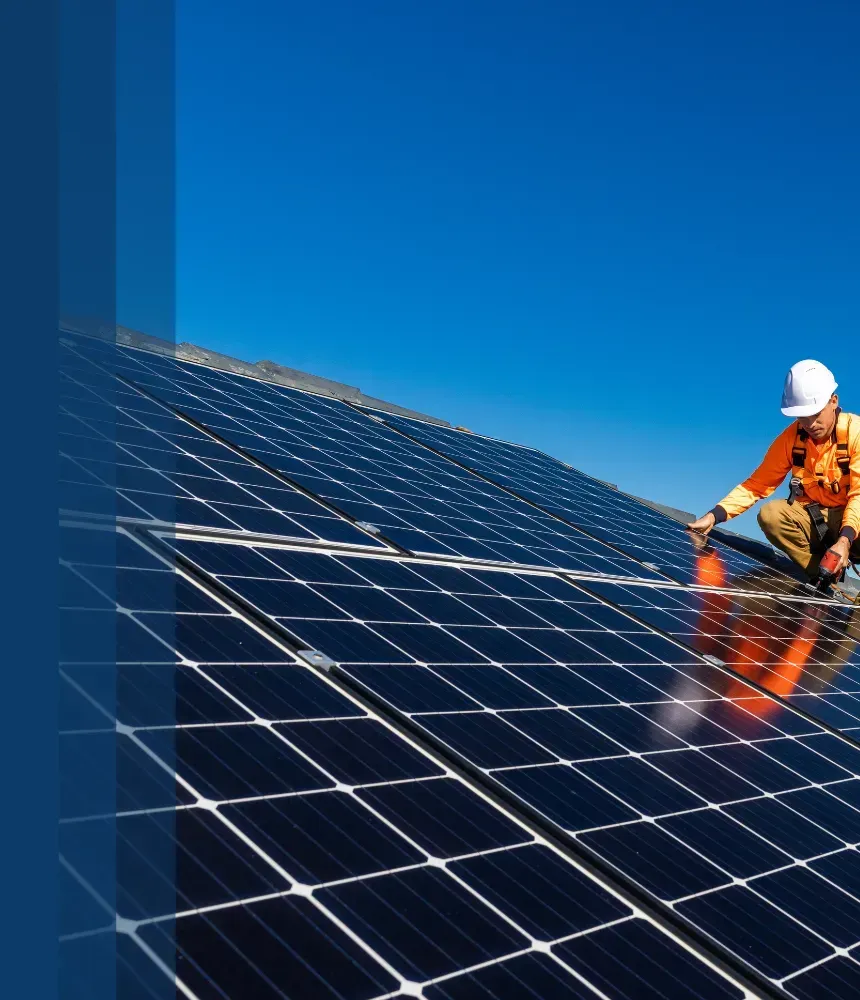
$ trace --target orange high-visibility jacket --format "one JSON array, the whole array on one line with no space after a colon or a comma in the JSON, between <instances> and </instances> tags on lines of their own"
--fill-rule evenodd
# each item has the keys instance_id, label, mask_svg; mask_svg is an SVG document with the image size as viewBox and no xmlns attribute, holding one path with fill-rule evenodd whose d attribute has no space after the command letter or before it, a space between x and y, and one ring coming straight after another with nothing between
<instances>
[{"instance_id":1,"label":"orange high-visibility jacket","mask_svg":"<svg viewBox=\"0 0 860 1000\"><path fill-rule=\"evenodd\" d=\"M837 445L835 434L819 445L808 437L802 446L806 449L803 479L804 493L797 501L803 504L815 502L824 507L845 507L841 534L847 536L852 543L860 536L860 415L842 414L848 421L847 441L850 472L850 487L846 490L843 478L839 492L834 493L830 484L840 481L840 471L837 464ZM792 468L792 450L797 439L798 425L794 421L776 439L769 448L761 464L750 477L736 487L712 509L718 523L744 512L761 499L769 497L780 485Z\"/></svg>"}]
</instances>

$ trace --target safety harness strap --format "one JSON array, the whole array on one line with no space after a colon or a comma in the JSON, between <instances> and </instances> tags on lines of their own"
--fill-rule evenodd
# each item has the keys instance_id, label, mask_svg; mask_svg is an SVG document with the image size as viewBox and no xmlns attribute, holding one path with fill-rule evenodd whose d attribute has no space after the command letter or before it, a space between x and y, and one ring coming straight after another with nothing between
<instances>
[{"instance_id":1,"label":"safety harness strap","mask_svg":"<svg viewBox=\"0 0 860 1000\"><path fill-rule=\"evenodd\" d=\"M837 421L836 432L837 464L843 477L850 477L850 459L848 447L849 432L851 419L852 415L840 412Z\"/></svg>"},{"instance_id":2,"label":"safety harness strap","mask_svg":"<svg viewBox=\"0 0 860 1000\"><path fill-rule=\"evenodd\" d=\"M792 505L798 496L803 495L803 479L806 456L806 449L805 445L808 435L806 431L798 427L796 436L792 451L792 474L789 489L788 504Z\"/></svg>"},{"instance_id":3,"label":"safety harness strap","mask_svg":"<svg viewBox=\"0 0 860 1000\"><path fill-rule=\"evenodd\" d=\"M818 481L819 486L823 488L828 485L833 493L840 493L843 479L847 480L844 485L847 492L850 487L850 460L848 444L851 415L839 410L837 413L837 419L832 438L836 445L836 463L840 474L837 479L827 485L822 477ZM790 503L803 492L804 472L807 452L806 443L808 439L808 432L798 427L792 451L792 475L789 498Z\"/></svg>"},{"instance_id":4,"label":"safety harness strap","mask_svg":"<svg viewBox=\"0 0 860 1000\"><path fill-rule=\"evenodd\" d=\"M817 536L820 543L824 541L828 531L828 523L821 511L821 506L817 503L808 503L806 508Z\"/></svg>"},{"instance_id":5,"label":"safety harness strap","mask_svg":"<svg viewBox=\"0 0 860 1000\"><path fill-rule=\"evenodd\" d=\"M806 456L806 442L808 438L806 430L798 429L792 451L792 467L793 475L802 479Z\"/></svg>"}]
</instances>

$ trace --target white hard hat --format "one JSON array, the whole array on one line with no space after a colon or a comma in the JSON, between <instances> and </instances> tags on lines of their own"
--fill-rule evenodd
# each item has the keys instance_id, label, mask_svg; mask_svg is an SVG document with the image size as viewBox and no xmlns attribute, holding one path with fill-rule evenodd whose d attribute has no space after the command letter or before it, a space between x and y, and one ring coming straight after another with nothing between
<instances>
[{"instance_id":1,"label":"white hard hat","mask_svg":"<svg viewBox=\"0 0 860 1000\"><path fill-rule=\"evenodd\" d=\"M782 397L781 409L783 414L789 417L798 417L811 416L822 410L838 386L831 371L824 364L807 358L794 364L786 375Z\"/></svg>"}]
</instances>

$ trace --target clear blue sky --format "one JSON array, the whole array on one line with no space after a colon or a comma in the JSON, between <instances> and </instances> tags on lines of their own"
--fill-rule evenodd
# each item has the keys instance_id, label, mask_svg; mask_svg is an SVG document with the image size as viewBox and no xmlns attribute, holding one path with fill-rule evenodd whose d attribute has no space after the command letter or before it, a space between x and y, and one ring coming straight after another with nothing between
<instances>
[{"instance_id":1,"label":"clear blue sky","mask_svg":"<svg viewBox=\"0 0 860 1000\"><path fill-rule=\"evenodd\" d=\"M815 356L835 369L848 407L860 411L860 5L854 2L601 3L323 0L308 5L272 0L177 0L177 337L253 361L265 358L362 387L364 391L491 434L535 446L637 494L702 512L749 472L784 422L778 408L783 372L799 358ZM146 301L120 301L120 320L147 329ZM734 526L756 534L749 514Z\"/></svg>"}]
</instances>

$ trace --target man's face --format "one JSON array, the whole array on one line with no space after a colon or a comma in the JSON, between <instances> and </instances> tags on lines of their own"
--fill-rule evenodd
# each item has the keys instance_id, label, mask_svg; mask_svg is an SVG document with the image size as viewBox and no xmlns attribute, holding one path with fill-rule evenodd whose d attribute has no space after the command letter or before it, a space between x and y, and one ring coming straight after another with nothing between
<instances>
[{"instance_id":1,"label":"man's face","mask_svg":"<svg viewBox=\"0 0 860 1000\"><path fill-rule=\"evenodd\" d=\"M838 404L838 397L835 393L822 410L811 416L798 418L798 423L809 435L813 441L819 442L825 440L832 432L835 423Z\"/></svg>"}]
</instances>

